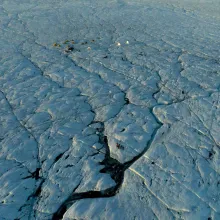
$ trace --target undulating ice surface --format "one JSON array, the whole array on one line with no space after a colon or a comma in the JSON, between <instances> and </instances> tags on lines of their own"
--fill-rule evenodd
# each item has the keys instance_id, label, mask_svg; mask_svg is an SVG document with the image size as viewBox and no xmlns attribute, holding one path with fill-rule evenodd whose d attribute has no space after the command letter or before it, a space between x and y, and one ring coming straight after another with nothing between
<instances>
[{"instance_id":1,"label":"undulating ice surface","mask_svg":"<svg viewBox=\"0 0 220 220\"><path fill-rule=\"evenodd\" d=\"M0 220L101 219L191 219L220 219L220 111L219 107L220 83L220 0L207 1L191 0L135 0L102 1L96 0L1 0L0 5Z\"/></svg>"}]
</instances>

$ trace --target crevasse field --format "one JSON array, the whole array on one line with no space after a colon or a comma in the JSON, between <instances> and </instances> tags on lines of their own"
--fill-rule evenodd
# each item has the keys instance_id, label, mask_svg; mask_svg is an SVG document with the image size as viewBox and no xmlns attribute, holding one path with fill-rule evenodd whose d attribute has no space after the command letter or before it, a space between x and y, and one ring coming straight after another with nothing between
<instances>
[{"instance_id":1,"label":"crevasse field","mask_svg":"<svg viewBox=\"0 0 220 220\"><path fill-rule=\"evenodd\" d=\"M172 219L205 220L220 220L220 90L220 0L50 0L0 0L0 220L142 220L168 220Z\"/></svg>"}]
</instances>

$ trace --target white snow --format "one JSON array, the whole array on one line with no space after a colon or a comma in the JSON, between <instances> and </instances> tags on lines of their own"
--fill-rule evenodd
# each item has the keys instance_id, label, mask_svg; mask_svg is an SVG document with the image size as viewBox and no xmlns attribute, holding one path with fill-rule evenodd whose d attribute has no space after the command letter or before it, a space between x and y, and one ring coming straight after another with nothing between
<instances>
[{"instance_id":1,"label":"white snow","mask_svg":"<svg viewBox=\"0 0 220 220\"><path fill-rule=\"evenodd\" d=\"M220 68L220 2L216 0L211 1L189 0L134 0L89 1L59 0L1 0L0 5L0 219L5 220L49 220L68 202L67 210L62 214L63 219L209 219L220 219L220 112L219 108ZM107 198L109 189L117 194ZM121 184L117 173L125 176ZM98 198L89 198L95 192Z\"/></svg>"}]
</instances>

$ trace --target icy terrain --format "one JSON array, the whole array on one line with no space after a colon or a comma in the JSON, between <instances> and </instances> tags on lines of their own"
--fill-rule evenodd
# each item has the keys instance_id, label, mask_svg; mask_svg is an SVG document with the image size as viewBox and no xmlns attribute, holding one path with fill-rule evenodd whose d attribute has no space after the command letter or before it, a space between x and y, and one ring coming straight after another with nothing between
<instances>
[{"instance_id":1,"label":"icy terrain","mask_svg":"<svg viewBox=\"0 0 220 220\"><path fill-rule=\"evenodd\" d=\"M43 220L104 219L109 220L158 219L162 220L172 219L207 220L220 219L220 111L219 107L220 69L220 0L176 0L79 0L0 0L0 7L0 220Z\"/></svg>"}]
</instances>

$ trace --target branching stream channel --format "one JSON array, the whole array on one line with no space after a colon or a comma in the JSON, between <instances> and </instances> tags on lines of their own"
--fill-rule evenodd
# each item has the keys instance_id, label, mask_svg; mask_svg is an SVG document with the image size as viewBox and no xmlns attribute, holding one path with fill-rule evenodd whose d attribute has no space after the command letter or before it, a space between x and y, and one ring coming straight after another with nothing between
<instances>
[{"instance_id":1,"label":"branching stream channel","mask_svg":"<svg viewBox=\"0 0 220 220\"><path fill-rule=\"evenodd\" d=\"M105 159L101 162L100 163L100 164L105 166L104 168L99 171L102 173L108 173L115 182L115 186L99 191L90 191L78 193L75 193L75 189L76 190L78 186L74 189L72 194L63 202L59 208L53 215L52 220L59 220L63 218L63 216L70 206L77 200L79 200L89 198L98 198L111 197L116 195L119 191L123 183L124 177L124 172L135 162L141 157L145 154L150 147L153 141L158 129L161 127L161 123L159 121L159 126L156 128L152 134L151 138L146 145L146 146L142 152L129 161L126 162L122 164L117 160L111 157L110 155L110 151L108 143L108 138L104 134L104 125L102 122L102 130L99 135L99 141L106 149Z\"/></svg>"}]
</instances>

